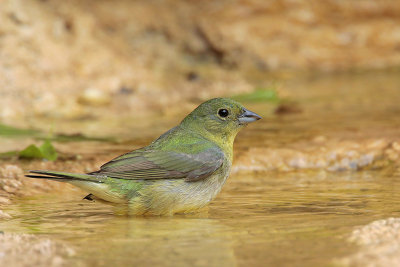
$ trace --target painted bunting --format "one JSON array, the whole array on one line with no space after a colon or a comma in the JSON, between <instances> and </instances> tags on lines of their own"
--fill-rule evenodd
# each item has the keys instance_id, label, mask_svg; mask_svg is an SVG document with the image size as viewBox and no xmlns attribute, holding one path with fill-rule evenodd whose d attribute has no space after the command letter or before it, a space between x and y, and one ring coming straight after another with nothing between
<instances>
[{"instance_id":1,"label":"painted bunting","mask_svg":"<svg viewBox=\"0 0 400 267\"><path fill-rule=\"evenodd\" d=\"M175 213L187 213L196 211L211 201L218 194L230 173L233 156L233 145L234 139L239 130L249 123L261 119L259 115L246 109L239 103L233 100L225 98L216 98L204 102L188 115L183 120L179 125L171 129L147 146L127 153L115 158L101 166L100 170L85 174L81 174L53 171L31 171L32 175L25 175L31 178L43 178L70 183L89 192L87 199L97 198L114 203L127 203L132 214L139 215L145 214L162 215L171 215Z\"/></svg>"}]
</instances>

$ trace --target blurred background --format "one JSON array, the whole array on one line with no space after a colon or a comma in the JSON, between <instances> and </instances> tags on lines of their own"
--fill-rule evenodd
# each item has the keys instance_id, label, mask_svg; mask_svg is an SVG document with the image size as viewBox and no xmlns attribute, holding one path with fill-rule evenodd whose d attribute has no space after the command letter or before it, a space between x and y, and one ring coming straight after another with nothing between
<instances>
[{"instance_id":1,"label":"blurred background","mask_svg":"<svg viewBox=\"0 0 400 267\"><path fill-rule=\"evenodd\" d=\"M185 0L96 0L2 0L0 4L0 221L0 231L51 236L51 254L39 257L31 245L25 248L37 264L52 265L82 262L86 265L108 265L118 258L120 264L165 264L164 258L179 265L216 266L254 265L295 266L329 265L365 266L372 257L374 266L394 266L400 264L400 239L398 235L400 224L399 214L400 170L400 2L395 0L278 0L203 1ZM232 175L218 198L211 205L209 214L194 218L161 219L162 224L146 219L131 220L114 216L110 208L80 202L84 192L64 184L24 179L24 173L30 169L53 169L80 172L94 171L103 163L122 153L145 145L176 124L201 102L214 97L232 97L262 116L262 120L242 131L237 137ZM17 266L20 262L18 248L24 243L40 246L48 242L34 236L14 237L0 234L4 244L9 244L6 258L0 257L0 263ZM116 249L110 250L102 240L105 235ZM150 249L133 252L125 247L142 248ZM72 248L61 247L57 242L66 243Z\"/></svg>"},{"instance_id":2,"label":"blurred background","mask_svg":"<svg viewBox=\"0 0 400 267\"><path fill-rule=\"evenodd\" d=\"M0 118L5 123L18 123L39 116L54 117L58 119L81 119L89 116L142 115L167 113L215 96L229 96L252 92L256 86L272 85L276 87L297 73L332 73L397 68L400 63L400 6L397 1L374 1L370 0L350 1L341 0L323 1L145 1L28 1L6 0L1 2L0 49ZM258 79L251 77L260 72ZM273 78L266 75L276 74Z\"/></svg>"}]
</instances>

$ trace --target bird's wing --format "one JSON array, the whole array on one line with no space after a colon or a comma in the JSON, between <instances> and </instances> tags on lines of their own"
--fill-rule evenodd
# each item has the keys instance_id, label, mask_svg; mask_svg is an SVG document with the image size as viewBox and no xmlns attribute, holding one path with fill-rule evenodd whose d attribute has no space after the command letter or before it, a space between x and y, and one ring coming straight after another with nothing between
<instances>
[{"instance_id":1,"label":"bird's wing","mask_svg":"<svg viewBox=\"0 0 400 267\"><path fill-rule=\"evenodd\" d=\"M218 148L211 147L203 150L198 153L192 154L179 152L152 150L136 150L118 157L103 165L99 171L92 173L95 174L105 175L111 178L134 180L163 179L176 179L183 178L188 182L197 181L206 178L217 170L224 163L224 153Z\"/></svg>"}]
</instances>

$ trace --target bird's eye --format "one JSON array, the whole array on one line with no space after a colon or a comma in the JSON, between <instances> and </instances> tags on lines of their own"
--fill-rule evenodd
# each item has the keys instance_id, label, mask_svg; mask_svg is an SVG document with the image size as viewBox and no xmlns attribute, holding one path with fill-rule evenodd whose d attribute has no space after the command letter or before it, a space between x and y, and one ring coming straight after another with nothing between
<instances>
[{"instance_id":1,"label":"bird's eye","mask_svg":"<svg viewBox=\"0 0 400 267\"><path fill-rule=\"evenodd\" d=\"M226 109L222 109L218 110L218 115L221 117L227 117L229 115L229 111Z\"/></svg>"}]
</instances>

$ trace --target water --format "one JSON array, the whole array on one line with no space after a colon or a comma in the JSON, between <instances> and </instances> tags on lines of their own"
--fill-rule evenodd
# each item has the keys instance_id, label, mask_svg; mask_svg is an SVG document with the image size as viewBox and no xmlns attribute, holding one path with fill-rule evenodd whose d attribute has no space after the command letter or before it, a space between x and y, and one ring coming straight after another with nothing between
<instances>
[{"instance_id":1,"label":"water","mask_svg":"<svg viewBox=\"0 0 400 267\"><path fill-rule=\"evenodd\" d=\"M400 217L400 170L393 164L384 168L370 169L354 172L336 172L300 170L295 172L258 171L254 172L238 171L232 174L219 196L204 210L197 214L168 217L129 217L117 215L114 207L100 203L81 200L85 192L71 189L16 200L14 204L4 210L14 218L0 222L0 229L5 232L30 233L42 235L64 242L75 249L76 254L68 258L69 264L97 266L121 265L210 266L321 266L334 265L337 260L356 251L357 247L346 240L355 227L380 219L391 217ZM320 135L340 140L393 139L400 137L399 100L400 75L393 73L374 73L374 75L342 75L315 78L311 77L289 82L285 86L302 109L301 113L284 116L272 116L270 105L252 104L249 108L263 115L265 119L250 126L239 135L235 145L236 153L240 153L251 147L266 147L270 148L289 147L307 151L310 140ZM75 148L82 151L90 147L89 153L95 154L104 149L79 143ZM172 119L168 124L176 123Z\"/></svg>"},{"instance_id":2,"label":"water","mask_svg":"<svg viewBox=\"0 0 400 267\"><path fill-rule=\"evenodd\" d=\"M400 185L400 175L387 170L350 173L333 173L307 172L280 174L276 173L240 174L233 175L221 194L210 206L208 210L198 214L169 217L127 217L114 215L113 208L107 205L80 200L81 192L69 191L61 195L44 195L39 197L22 199L14 206L6 211L16 219L0 222L0 228L6 232L44 234L53 238L64 241L75 248L77 254L69 259L70 263L83 262L90 265L121 265L164 264L168 266L231 266L260 265L299 266L326 265L356 249L344 241L355 226L365 224L373 220L393 216L400 216L400 202L398 198Z\"/></svg>"}]
</instances>

